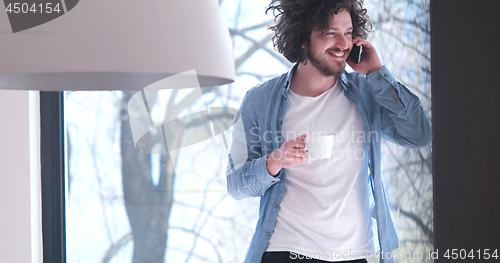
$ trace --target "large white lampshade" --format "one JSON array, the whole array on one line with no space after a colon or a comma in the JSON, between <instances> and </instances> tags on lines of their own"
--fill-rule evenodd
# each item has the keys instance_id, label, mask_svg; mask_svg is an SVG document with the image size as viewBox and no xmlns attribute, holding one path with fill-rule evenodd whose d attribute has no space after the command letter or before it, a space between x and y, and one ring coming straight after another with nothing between
<instances>
[{"instance_id":1,"label":"large white lampshade","mask_svg":"<svg viewBox=\"0 0 500 263\"><path fill-rule=\"evenodd\" d=\"M3 7L0 11L0 89L38 90L45 91L84 90L139 90L155 82L172 75L194 69L198 77L200 86L212 86L226 84L234 81L235 74L230 37L222 17L216 0L81 0L63 0L61 10L64 14L54 19L34 27L13 33L14 23L20 19L22 10L20 5L15 22Z\"/></svg>"}]
</instances>

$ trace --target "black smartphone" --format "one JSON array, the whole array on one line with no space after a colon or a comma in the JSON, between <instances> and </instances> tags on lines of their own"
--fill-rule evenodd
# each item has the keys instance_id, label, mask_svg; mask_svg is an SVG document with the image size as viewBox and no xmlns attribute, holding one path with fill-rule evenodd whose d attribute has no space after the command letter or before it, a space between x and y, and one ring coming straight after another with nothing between
<instances>
[{"instance_id":1,"label":"black smartphone","mask_svg":"<svg viewBox=\"0 0 500 263\"><path fill-rule=\"evenodd\" d=\"M361 62L362 46L363 45L357 46L358 45L353 45L353 47L350 53L348 58L352 60L353 62L357 64Z\"/></svg>"}]
</instances>

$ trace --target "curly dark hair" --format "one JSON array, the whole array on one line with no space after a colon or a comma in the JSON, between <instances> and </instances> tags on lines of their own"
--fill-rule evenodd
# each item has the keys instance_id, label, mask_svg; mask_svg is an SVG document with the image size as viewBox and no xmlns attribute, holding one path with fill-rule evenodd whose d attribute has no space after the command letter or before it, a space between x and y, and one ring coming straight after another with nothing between
<instances>
[{"instance_id":1,"label":"curly dark hair","mask_svg":"<svg viewBox=\"0 0 500 263\"><path fill-rule=\"evenodd\" d=\"M332 14L336 14L343 9L350 12L353 28L353 36L366 39L368 34L372 30L372 25L367 14L367 10L362 7L364 0L272 0L265 13L272 10L275 17L276 25L269 27L275 34L273 38L274 47L281 53L291 62L301 62L306 60L306 55L302 48L302 44L310 42L310 36L313 30L324 31L328 29L328 21Z\"/></svg>"}]
</instances>

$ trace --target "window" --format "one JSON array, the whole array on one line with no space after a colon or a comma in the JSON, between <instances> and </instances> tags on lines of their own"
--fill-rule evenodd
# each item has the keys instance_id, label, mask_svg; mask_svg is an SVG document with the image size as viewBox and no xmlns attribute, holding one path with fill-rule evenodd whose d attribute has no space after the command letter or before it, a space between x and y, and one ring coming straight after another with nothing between
<instances>
[{"instance_id":1,"label":"window","mask_svg":"<svg viewBox=\"0 0 500 263\"><path fill-rule=\"evenodd\" d=\"M67 153L65 182L50 183L54 186L66 186L66 206L57 207L64 202L56 197L52 207L43 206L43 212L55 210L53 219L58 222L53 229L54 244L64 244L55 248L54 257L71 262L130 262L134 259L159 258L157 262L242 262L257 220L258 199L235 201L225 191L226 142L230 143L230 128L219 133L215 132L213 122L191 119L192 130L186 129L186 133L203 131L216 136L196 143L189 143L189 135L179 136L176 141L185 146L165 154L143 154L136 151L129 125L128 99L136 94L118 92L67 92L64 96L64 117L66 125L65 147L54 145L53 152L62 149ZM221 1L221 6L233 39L235 62L238 74L236 83L221 87L159 92L156 106L151 109L152 118L165 119L173 108L176 118L188 116L216 107L236 110L245 91L257 83L287 71L291 64L274 50L270 41L272 33L265 28L272 20L271 14L263 14L269 1ZM365 5L374 24L374 31L368 39L375 45L383 63L413 92L418 95L427 114L431 118L430 87L430 43L429 2L425 0L415 1L367 1ZM433 245L431 146L418 150L410 150L384 142L383 176L402 247L394 253L404 262L425 262L425 256L420 260L418 252L425 254ZM62 105L61 95L48 94L42 101L52 99L51 106ZM45 193L61 193L62 188L51 190L44 188ZM55 162L52 171L61 172ZM62 208L66 208L65 217L61 217ZM59 118L53 122L61 123Z\"/></svg>"}]
</instances>

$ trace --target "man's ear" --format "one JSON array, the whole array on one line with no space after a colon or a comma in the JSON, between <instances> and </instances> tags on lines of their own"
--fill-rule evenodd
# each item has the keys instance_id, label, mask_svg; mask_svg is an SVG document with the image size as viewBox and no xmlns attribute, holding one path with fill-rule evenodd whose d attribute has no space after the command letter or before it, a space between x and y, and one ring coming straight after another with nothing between
<instances>
[{"instance_id":1,"label":"man's ear","mask_svg":"<svg viewBox=\"0 0 500 263\"><path fill-rule=\"evenodd\" d=\"M305 63L303 64L306 65L307 63L307 47L308 43L306 42L305 42L301 45L301 49L302 48L305 55L305 60L301 62Z\"/></svg>"}]
</instances>

